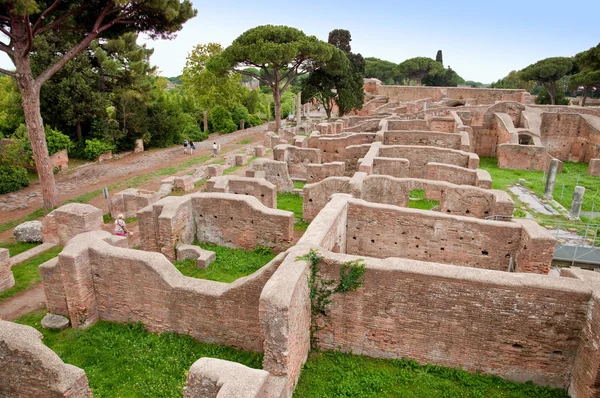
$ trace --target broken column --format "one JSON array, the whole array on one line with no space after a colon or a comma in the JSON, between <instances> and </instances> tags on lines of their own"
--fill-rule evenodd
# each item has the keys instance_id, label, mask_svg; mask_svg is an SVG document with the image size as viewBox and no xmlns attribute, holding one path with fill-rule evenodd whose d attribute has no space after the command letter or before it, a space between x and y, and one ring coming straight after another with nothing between
<instances>
[{"instance_id":1,"label":"broken column","mask_svg":"<svg viewBox=\"0 0 600 398\"><path fill-rule=\"evenodd\" d=\"M297 97L297 102L296 111L297 113L296 118L296 122L298 126L301 122L302 112L301 93L303 92L299 91L298 90Z\"/></svg>"},{"instance_id":2,"label":"broken column","mask_svg":"<svg viewBox=\"0 0 600 398\"><path fill-rule=\"evenodd\" d=\"M208 130L208 126L207 111L203 112L203 124L204 130L202 131L206 132Z\"/></svg>"},{"instance_id":3,"label":"broken column","mask_svg":"<svg viewBox=\"0 0 600 398\"><path fill-rule=\"evenodd\" d=\"M580 186L576 186L574 191L572 203L570 211L570 218L575 219L579 218L584 196L585 190L585 188Z\"/></svg>"},{"instance_id":4,"label":"broken column","mask_svg":"<svg viewBox=\"0 0 600 398\"><path fill-rule=\"evenodd\" d=\"M557 173L559 164L559 159L551 159L548 170L544 194L544 199L553 199L553 192L556 180Z\"/></svg>"}]
</instances>

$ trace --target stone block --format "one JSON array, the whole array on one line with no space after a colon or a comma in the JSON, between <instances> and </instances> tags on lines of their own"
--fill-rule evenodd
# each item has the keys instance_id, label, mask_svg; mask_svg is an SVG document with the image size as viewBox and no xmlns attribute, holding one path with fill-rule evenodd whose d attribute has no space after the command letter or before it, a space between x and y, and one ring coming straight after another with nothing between
<instances>
[{"instance_id":1,"label":"stone block","mask_svg":"<svg viewBox=\"0 0 600 398\"><path fill-rule=\"evenodd\" d=\"M138 139L135 141L134 152L135 153L139 153L144 151L144 144L142 139Z\"/></svg>"},{"instance_id":2,"label":"stone block","mask_svg":"<svg viewBox=\"0 0 600 398\"><path fill-rule=\"evenodd\" d=\"M98 162L102 162L107 160L111 160L113 157L113 156L112 152L106 152L108 153L101 154L98 158Z\"/></svg>"},{"instance_id":3,"label":"stone block","mask_svg":"<svg viewBox=\"0 0 600 398\"><path fill-rule=\"evenodd\" d=\"M157 192L133 188L126 189L113 195L111 199L111 214L114 220L117 218L119 214L123 214L125 218L129 218L136 217L139 210L158 201L163 196L170 194L174 183L160 185L162 187L168 185L168 192L164 195L162 195L163 192Z\"/></svg>"},{"instance_id":4,"label":"stone block","mask_svg":"<svg viewBox=\"0 0 600 398\"><path fill-rule=\"evenodd\" d=\"M248 164L248 155L246 154L236 154L235 157L235 166L243 166L247 164Z\"/></svg>"},{"instance_id":5,"label":"stone block","mask_svg":"<svg viewBox=\"0 0 600 398\"><path fill-rule=\"evenodd\" d=\"M224 164L225 168L230 168L235 166L236 164L236 162L235 155L225 155L224 158Z\"/></svg>"},{"instance_id":6,"label":"stone block","mask_svg":"<svg viewBox=\"0 0 600 398\"><path fill-rule=\"evenodd\" d=\"M30 221L21 224L14 228L13 234L17 242L28 242L33 243L42 242L42 221Z\"/></svg>"},{"instance_id":7,"label":"stone block","mask_svg":"<svg viewBox=\"0 0 600 398\"><path fill-rule=\"evenodd\" d=\"M196 260L196 264L199 269L205 269L212 263L216 260L216 253L211 251L206 250L202 250L202 252L198 258Z\"/></svg>"},{"instance_id":8,"label":"stone block","mask_svg":"<svg viewBox=\"0 0 600 398\"><path fill-rule=\"evenodd\" d=\"M176 177L174 181L174 185L176 189L179 189L184 191L185 192L193 191L194 189L194 182L195 180L193 176L183 176L181 177Z\"/></svg>"},{"instance_id":9,"label":"stone block","mask_svg":"<svg viewBox=\"0 0 600 398\"><path fill-rule=\"evenodd\" d=\"M596 176L600 176L600 158L595 158L597 159L590 159L588 171L589 175Z\"/></svg>"},{"instance_id":10,"label":"stone block","mask_svg":"<svg viewBox=\"0 0 600 398\"><path fill-rule=\"evenodd\" d=\"M44 316L41 322L41 325L43 328L55 330L63 330L68 327L70 323L69 319L63 316L49 313Z\"/></svg>"},{"instance_id":11,"label":"stone block","mask_svg":"<svg viewBox=\"0 0 600 398\"><path fill-rule=\"evenodd\" d=\"M207 166L208 176L211 177L216 177L221 176L223 175L224 167L221 165L216 164L212 164Z\"/></svg>"},{"instance_id":12,"label":"stone block","mask_svg":"<svg viewBox=\"0 0 600 398\"><path fill-rule=\"evenodd\" d=\"M266 152L266 148L262 145L260 145L255 147L254 148L254 152L255 150L254 156L258 157L262 157L265 156Z\"/></svg>"},{"instance_id":13,"label":"stone block","mask_svg":"<svg viewBox=\"0 0 600 398\"><path fill-rule=\"evenodd\" d=\"M205 269L212 263L216 260L216 253L211 251L205 250L198 246L185 244L177 247L177 260L179 261L188 259L192 259L196 260L197 267L200 269Z\"/></svg>"},{"instance_id":14,"label":"stone block","mask_svg":"<svg viewBox=\"0 0 600 398\"><path fill-rule=\"evenodd\" d=\"M14 286L15 282L14 277L11 270L11 264L9 256L9 252L8 249L4 249L0 248L0 292L8 289Z\"/></svg>"},{"instance_id":15,"label":"stone block","mask_svg":"<svg viewBox=\"0 0 600 398\"><path fill-rule=\"evenodd\" d=\"M72 238L80 233L103 229L103 214L102 210L89 204L71 203L66 205L62 206L48 214L42 221L42 239L44 243L54 243L64 245Z\"/></svg>"}]
</instances>

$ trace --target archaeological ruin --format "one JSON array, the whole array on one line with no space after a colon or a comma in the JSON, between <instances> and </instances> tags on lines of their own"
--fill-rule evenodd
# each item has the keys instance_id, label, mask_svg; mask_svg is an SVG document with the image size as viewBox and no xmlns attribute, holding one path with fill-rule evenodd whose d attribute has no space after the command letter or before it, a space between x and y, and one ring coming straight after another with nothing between
<instances>
[{"instance_id":1,"label":"archaeological ruin","mask_svg":"<svg viewBox=\"0 0 600 398\"><path fill-rule=\"evenodd\" d=\"M89 205L69 204L51 212L44 221L44 241L65 245L59 256L39 266L48 312L68 317L73 328L84 329L101 320L116 322L141 322L149 331L182 333L198 340L264 353L262 370L215 358L199 358L188 371L184 397L291 397L311 349L343 351L375 358L404 358L563 389L575 398L600 397L600 280L594 272L573 268L551 269L557 239L534 220L512 218L516 204L507 192L493 189L490 173L480 168L480 157L496 157L500 169L547 170L553 159L589 163L589 174L600 175L600 109L535 105L525 90L385 86L372 79L365 81L366 103L357 114L327 121L309 116L302 106L296 125L265 133L263 145L225 158L225 163L199 168L193 175L164 178L158 192L126 189L112 197L113 213L137 218L142 250L129 248L126 239L101 230L102 211ZM39 333L28 327L0 321L1 395L89 397L90 392L85 371L64 363L40 341ZM228 283L183 276L172 263L177 259L194 258L202 268L214 260L214 253L193 248L198 242L251 250L258 246L272 249L276 257L256 272ZM352 263L364 265L360 287L333 293L326 311L311 312L311 286L316 268L321 279L339 283ZM278 193L295 191L302 196L303 221L310 224L302 236L296 236L294 213L277 209ZM0 291L12 281L7 253L0 251ZM416 194L434 204L428 209L409 208ZM248 165L245 176L223 175L226 168ZM307 183L298 189L293 182Z\"/></svg>"}]
</instances>

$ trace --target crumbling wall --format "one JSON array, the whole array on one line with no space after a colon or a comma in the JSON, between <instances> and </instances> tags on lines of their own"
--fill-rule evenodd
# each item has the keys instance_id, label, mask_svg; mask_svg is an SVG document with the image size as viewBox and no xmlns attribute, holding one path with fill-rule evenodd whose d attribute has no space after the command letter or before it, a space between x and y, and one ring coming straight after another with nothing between
<instances>
[{"instance_id":1,"label":"crumbling wall","mask_svg":"<svg viewBox=\"0 0 600 398\"><path fill-rule=\"evenodd\" d=\"M306 178L307 174L307 164L321 164L320 150L313 148L304 148L288 145L278 145L273 150L274 160L286 162L288 166L288 172L292 178Z\"/></svg>"},{"instance_id":2,"label":"crumbling wall","mask_svg":"<svg viewBox=\"0 0 600 398\"><path fill-rule=\"evenodd\" d=\"M333 296L323 328L317 331L315 337L321 349L336 350L380 358L409 358L420 362L460 368L473 372L492 374L518 382L532 381L537 384L565 388L569 385L571 373L580 342L580 333L586 324L591 290L574 280L527 274L511 274L402 259L377 260L368 258L335 254L320 250L323 260L318 266L325 279L339 279L340 267L343 262L363 258L366 265L363 286L356 291ZM585 385L593 385L590 377L586 375ZM597 367L598 360L595 355L590 362Z\"/></svg>"},{"instance_id":3,"label":"crumbling wall","mask_svg":"<svg viewBox=\"0 0 600 398\"><path fill-rule=\"evenodd\" d=\"M386 145L405 145L430 146L460 150L461 148L461 134L428 131L422 131L406 130L404 131L384 131L384 139L383 143Z\"/></svg>"},{"instance_id":4,"label":"crumbling wall","mask_svg":"<svg viewBox=\"0 0 600 398\"><path fill-rule=\"evenodd\" d=\"M265 206L271 208L277 208L277 187L263 178L254 178L228 175L220 177L212 178L207 181L207 192L214 192L227 193L252 196L256 198Z\"/></svg>"},{"instance_id":5,"label":"crumbling wall","mask_svg":"<svg viewBox=\"0 0 600 398\"><path fill-rule=\"evenodd\" d=\"M149 205L157 202L161 197L159 193L157 192L133 188L129 188L114 194L111 199L111 217L116 220L119 214L123 214L125 218L132 218L137 216L137 211Z\"/></svg>"},{"instance_id":6,"label":"crumbling wall","mask_svg":"<svg viewBox=\"0 0 600 398\"><path fill-rule=\"evenodd\" d=\"M427 121L420 119L413 119L409 120L388 120L387 130L396 131L427 131L428 129Z\"/></svg>"},{"instance_id":7,"label":"crumbling wall","mask_svg":"<svg viewBox=\"0 0 600 398\"><path fill-rule=\"evenodd\" d=\"M2 361L0 368L0 396L7 397L53 397L92 398L85 372L81 369L72 365L66 364L49 348L42 343L42 334L31 327L6 321L0 320L0 357Z\"/></svg>"},{"instance_id":8,"label":"crumbling wall","mask_svg":"<svg viewBox=\"0 0 600 398\"><path fill-rule=\"evenodd\" d=\"M208 242L230 247L237 247L252 250L258 245L272 248L277 251L287 250L293 238L293 213L266 207L255 198L251 196L220 193L199 193L185 196L165 198L153 205L142 209L138 214L142 250L159 251L171 259L175 259L175 247L179 244L192 244L196 239L202 242Z\"/></svg>"},{"instance_id":9,"label":"crumbling wall","mask_svg":"<svg viewBox=\"0 0 600 398\"><path fill-rule=\"evenodd\" d=\"M309 147L319 149L321 152L321 161L324 163L328 163L341 161L345 162L347 160L346 147L357 145L370 144L374 142L376 135L375 133L355 133L345 136L320 137L313 141L309 141Z\"/></svg>"},{"instance_id":10,"label":"crumbling wall","mask_svg":"<svg viewBox=\"0 0 600 398\"><path fill-rule=\"evenodd\" d=\"M486 170L478 169L471 169L453 165L431 162L426 165L425 170L425 178L432 180L446 181L454 184L463 185L470 185L490 189L492 185L492 180L490 174Z\"/></svg>"},{"instance_id":11,"label":"crumbling wall","mask_svg":"<svg viewBox=\"0 0 600 398\"><path fill-rule=\"evenodd\" d=\"M276 186L278 191L289 192L293 190L293 181L292 181L288 171L287 163L268 159L256 159L250 164L249 168L246 172L246 177L250 177L263 178L272 183Z\"/></svg>"},{"instance_id":12,"label":"crumbling wall","mask_svg":"<svg viewBox=\"0 0 600 398\"><path fill-rule=\"evenodd\" d=\"M73 237L81 233L101 229L103 224L103 215L102 210L87 204L73 203L69 203L58 208L49 213L43 220L42 233L43 243L54 243L64 245Z\"/></svg>"},{"instance_id":13,"label":"crumbling wall","mask_svg":"<svg viewBox=\"0 0 600 398\"><path fill-rule=\"evenodd\" d=\"M434 147L411 146L401 145L395 145L391 146L381 146L378 157L397 158L407 159L409 162L409 173L408 177L415 178L424 178L426 174L426 165L431 162L440 163L468 168L476 169L479 163L479 159L477 155L470 153L456 150Z\"/></svg>"},{"instance_id":14,"label":"crumbling wall","mask_svg":"<svg viewBox=\"0 0 600 398\"><path fill-rule=\"evenodd\" d=\"M539 258L533 258L529 253L543 251L541 258L547 259L548 254L553 254L555 239L546 231L536 230L532 236L525 229L526 239L522 236L523 226L517 223L482 220L466 217L403 208L351 199L349 202L347 226L347 253L381 258L390 257L397 257L503 271L508 270L510 256L514 259L518 269L524 272L547 273L551 259L547 264L540 264ZM523 252L523 247L527 247L528 253ZM537 246L532 251L532 245Z\"/></svg>"},{"instance_id":15,"label":"crumbling wall","mask_svg":"<svg viewBox=\"0 0 600 398\"><path fill-rule=\"evenodd\" d=\"M496 155L499 168L521 170L534 170L538 171L547 170L551 159L547 148L541 146L512 144L506 143L497 146Z\"/></svg>"},{"instance_id":16,"label":"crumbling wall","mask_svg":"<svg viewBox=\"0 0 600 398\"><path fill-rule=\"evenodd\" d=\"M303 189L303 220L307 222L312 221L328 202L331 196L336 193L350 193L350 177L329 177L317 183L306 184Z\"/></svg>"},{"instance_id":17,"label":"crumbling wall","mask_svg":"<svg viewBox=\"0 0 600 398\"><path fill-rule=\"evenodd\" d=\"M262 330L259 320L259 298L263 287L283 258L283 254L251 275L241 278L230 284L188 277L184 276L161 254L112 246L103 239L111 235L103 231L78 235L65 248L54 265L53 273L60 276L52 280L43 279L45 290L56 284L62 285L68 312L73 328L84 328L101 319L116 322L142 322L151 332L172 332L190 335L197 340L236 347L253 351L262 351Z\"/></svg>"},{"instance_id":18,"label":"crumbling wall","mask_svg":"<svg viewBox=\"0 0 600 398\"><path fill-rule=\"evenodd\" d=\"M335 176L345 176L345 162L331 162L333 163L315 164L306 164L306 179L307 183L312 183L320 181L328 177Z\"/></svg>"},{"instance_id":19,"label":"crumbling wall","mask_svg":"<svg viewBox=\"0 0 600 398\"><path fill-rule=\"evenodd\" d=\"M435 132L443 132L450 133L454 131L455 127L455 122L453 117L447 117L438 116L436 117L431 117L428 121L428 130Z\"/></svg>"},{"instance_id":20,"label":"crumbling wall","mask_svg":"<svg viewBox=\"0 0 600 398\"><path fill-rule=\"evenodd\" d=\"M11 270L11 265L9 253L9 249L0 248L0 292L9 289L15 285L15 280Z\"/></svg>"}]
</instances>

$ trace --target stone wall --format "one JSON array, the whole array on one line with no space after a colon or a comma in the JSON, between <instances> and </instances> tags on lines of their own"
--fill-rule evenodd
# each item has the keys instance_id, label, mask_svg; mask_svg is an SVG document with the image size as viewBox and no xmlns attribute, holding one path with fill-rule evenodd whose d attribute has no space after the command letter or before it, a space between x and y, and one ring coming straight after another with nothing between
<instances>
[{"instance_id":1,"label":"stone wall","mask_svg":"<svg viewBox=\"0 0 600 398\"><path fill-rule=\"evenodd\" d=\"M551 113L545 112L541 114L541 122L540 131L542 140L551 155L563 161L587 161L600 155L600 117L589 115L581 115L577 113Z\"/></svg>"},{"instance_id":2,"label":"stone wall","mask_svg":"<svg viewBox=\"0 0 600 398\"><path fill-rule=\"evenodd\" d=\"M172 332L189 335L200 341L226 345L252 351L262 351L263 334L259 319L259 299L263 287L285 255L281 254L271 262L252 274L229 284L183 276L162 254L117 247L104 241L111 236L107 232L99 231L76 236L64 249L54 264L48 264L43 274L44 290L63 291L65 309L74 328L85 328L101 319L116 322L142 322L151 332ZM49 279L47 275L55 276Z\"/></svg>"},{"instance_id":3,"label":"stone wall","mask_svg":"<svg viewBox=\"0 0 600 398\"><path fill-rule=\"evenodd\" d=\"M347 253L381 258L390 257L397 257L479 268L507 271L510 257L514 259L517 271L540 273L548 273L554 250L555 240L547 231L534 230L532 234L519 223L482 220L473 218L372 203L351 198L348 205L347 234ZM537 252L540 258L533 258L532 252Z\"/></svg>"},{"instance_id":4,"label":"stone wall","mask_svg":"<svg viewBox=\"0 0 600 398\"><path fill-rule=\"evenodd\" d=\"M428 125L426 120L420 119L414 119L412 120L389 120L387 126L387 130L396 131L428 131Z\"/></svg>"},{"instance_id":5,"label":"stone wall","mask_svg":"<svg viewBox=\"0 0 600 398\"><path fill-rule=\"evenodd\" d=\"M0 248L0 292L9 289L15 285L15 280L11 270L11 263L8 249Z\"/></svg>"},{"instance_id":6,"label":"stone wall","mask_svg":"<svg viewBox=\"0 0 600 398\"><path fill-rule=\"evenodd\" d=\"M50 164L53 169L53 170L58 169L61 171L66 171L68 168L68 164L69 160L67 150L65 149L60 151L59 151L50 156Z\"/></svg>"},{"instance_id":7,"label":"stone wall","mask_svg":"<svg viewBox=\"0 0 600 398\"><path fill-rule=\"evenodd\" d=\"M10 322L0 320L0 357L2 361L0 368L0 396L7 397L51 397L92 398L86 375L83 370L72 365L66 364L49 348L42 343L42 334L31 327Z\"/></svg>"},{"instance_id":8,"label":"stone wall","mask_svg":"<svg viewBox=\"0 0 600 398\"><path fill-rule=\"evenodd\" d=\"M123 214L125 218L129 218L136 217L139 210L158 201L161 197L159 193L157 192L133 188L129 188L114 194L111 199L111 217L116 220L119 214Z\"/></svg>"},{"instance_id":9,"label":"stone wall","mask_svg":"<svg viewBox=\"0 0 600 398\"><path fill-rule=\"evenodd\" d=\"M532 381L537 384L565 388L569 385L580 342L580 332L586 327L590 296L590 288L567 278L549 278L541 275L500 273L487 270L453 267L447 265L400 259L378 260L367 258L335 254L320 250L323 260L320 264L321 273L327 279L339 279L340 264L346 261L363 258L366 265L363 286L356 291L333 296L323 328L316 333L319 348L329 350L340 350L355 354L381 358L410 358L422 363L429 363L496 375L519 382ZM595 355L586 369L593 368L596 374L598 360ZM593 386L593 379L587 375L582 385ZM578 396L592 397L590 392ZM597 329L591 342L597 340Z\"/></svg>"},{"instance_id":10,"label":"stone wall","mask_svg":"<svg viewBox=\"0 0 600 398\"><path fill-rule=\"evenodd\" d=\"M345 149L349 146L366 144L370 144L374 142L376 135L375 133L354 133L346 136L338 136L324 137L318 136L318 138L311 137L309 140L309 147L319 149L321 152L321 161L324 163L336 162L341 161L346 162L348 157Z\"/></svg>"},{"instance_id":11,"label":"stone wall","mask_svg":"<svg viewBox=\"0 0 600 398\"><path fill-rule=\"evenodd\" d=\"M272 248L277 251L285 250L290 247L293 237L293 229L294 217L292 212L268 208L252 196L223 193L197 193L179 197L167 197L152 205L141 210L138 215L141 243L143 250L158 251L171 259L175 259L175 247L180 244L192 244L196 239L202 242L208 242L230 247L236 247L252 250L258 245Z\"/></svg>"},{"instance_id":12,"label":"stone wall","mask_svg":"<svg viewBox=\"0 0 600 398\"><path fill-rule=\"evenodd\" d=\"M288 145L279 145L273 148L273 157L275 161L281 161L287 163L289 175L293 178L307 178L307 164L321 164L320 150L313 148L304 148Z\"/></svg>"},{"instance_id":13,"label":"stone wall","mask_svg":"<svg viewBox=\"0 0 600 398\"><path fill-rule=\"evenodd\" d=\"M275 185L278 191L287 192L291 192L293 189L293 182L288 171L287 163L268 159L256 159L250 164L249 168L246 172L246 176L249 177L263 178Z\"/></svg>"},{"instance_id":14,"label":"stone wall","mask_svg":"<svg viewBox=\"0 0 600 398\"><path fill-rule=\"evenodd\" d=\"M256 198L265 206L271 208L277 208L277 189L275 185L267 181L263 178L254 178L229 175L213 178L207 181L207 192L214 192L227 193L252 196Z\"/></svg>"},{"instance_id":15,"label":"stone wall","mask_svg":"<svg viewBox=\"0 0 600 398\"><path fill-rule=\"evenodd\" d=\"M534 170L538 171L547 170L547 169L552 158L549 154L547 148L540 146L512 144L506 143L497 146L496 155L498 162L498 167L503 169L526 170Z\"/></svg>"},{"instance_id":16,"label":"stone wall","mask_svg":"<svg viewBox=\"0 0 600 398\"><path fill-rule=\"evenodd\" d=\"M455 184L462 185L469 185L483 188L490 189L492 185L492 180L490 174L486 170L478 169L471 169L453 165L430 162L425 166L425 178L432 180L445 181Z\"/></svg>"},{"instance_id":17,"label":"stone wall","mask_svg":"<svg viewBox=\"0 0 600 398\"><path fill-rule=\"evenodd\" d=\"M81 233L101 229L103 224L103 211L89 204L71 203L62 206L52 211L43 219L42 232L42 238L44 243L54 243L62 245L66 244L71 238Z\"/></svg>"},{"instance_id":18,"label":"stone wall","mask_svg":"<svg viewBox=\"0 0 600 398\"><path fill-rule=\"evenodd\" d=\"M383 143L386 145L407 145L430 146L460 150L461 148L461 143L462 139L460 134L435 132L431 131L422 131L406 130L404 131L384 131L384 139Z\"/></svg>"},{"instance_id":19,"label":"stone wall","mask_svg":"<svg viewBox=\"0 0 600 398\"><path fill-rule=\"evenodd\" d=\"M522 90L498 89L469 88L447 87L404 86L384 85L379 85L376 90L376 94L386 96L389 100L404 101L412 101L427 98L431 98L438 101L444 97L454 99L474 99L482 101L520 101L526 91Z\"/></svg>"},{"instance_id":20,"label":"stone wall","mask_svg":"<svg viewBox=\"0 0 600 398\"><path fill-rule=\"evenodd\" d=\"M320 181L328 177L335 176L345 176L345 162L331 162L333 163L315 164L306 164L306 179L307 183L312 183Z\"/></svg>"},{"instance_id":21,"label":"stone wall","mask_svg":"<svg viewBox=\"0 0 600 398\"><path fill-rule=\"evenodd\" d=\"M600 176L600 158L596 159L590 159L588 173L593 176Z\"/></svg>"}]
</instances>

